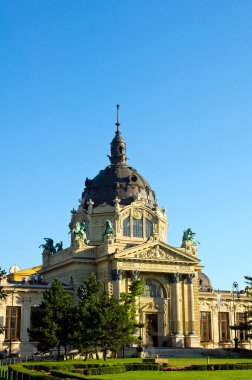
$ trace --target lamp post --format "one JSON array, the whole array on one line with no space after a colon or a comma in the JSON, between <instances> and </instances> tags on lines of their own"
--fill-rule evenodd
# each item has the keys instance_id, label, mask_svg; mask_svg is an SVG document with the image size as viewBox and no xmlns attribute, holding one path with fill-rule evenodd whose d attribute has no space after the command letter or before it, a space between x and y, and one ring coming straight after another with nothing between
<instances>
[{"instance_id":1,"label":"lamp post","mask_svg":"<svg viewBox=\"0 0 252 380\"><path fill-rule=\"evenodd\" d=\"M236 291L236 295L238 299L240 296L238 283L237 282L233 282L232 292L233 294L233 304L234 322L234 326L235 336L234 340L235 346L235 350L237 350L238 348L237 327L236 324L236 316L235 299L235 293Z\"/></svg>"}]
</instances>

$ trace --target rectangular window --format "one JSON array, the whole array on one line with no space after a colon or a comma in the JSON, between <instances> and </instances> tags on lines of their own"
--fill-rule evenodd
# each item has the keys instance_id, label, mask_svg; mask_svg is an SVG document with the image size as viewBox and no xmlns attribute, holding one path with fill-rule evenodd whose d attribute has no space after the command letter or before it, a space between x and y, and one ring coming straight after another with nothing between
<instances>
[{"instance_id":1,"label":"rectangular window","mask_svg":"<svg viewBox=\"0 0 252 380\"><path fill-rule=\"evenodd\" d=\"M219 322L219 341L222 342L228 341L230 338L230 334L229 317L229 313L227 312L219 312L218 316Z\"/></svg>"},{"instance_id":2,"label":"rectangular window","mask_svg":"<svg viewBox=\"0 0 252 380\"><path fill-rule=\"evenodd\" d=\"M236 323L239 327L240 324L244 324L246 321L246 313L243 313L239 312L237 313L236 314ZM244 330L237 330L237 337L239 341L246 340L246 331Z\"/></svg>"},{"instance_id":3,"label":"rectangular window","mask_svg":"<svg viewBox=\"0 0 252 380\"><path fill-rule=\"evenodd\" d=\"M201 337L201 341L210 341L212 340L212 336L211 319L211 312L205 311L203 312L201 312L200 329Z\"/></svg>"},{"instance_id":4,"label":"rectangular window","mask_svg":"<svg viewBox=\"0 0 252 380\"><path fill-rule=\"evenodd\" d=\"M5 340L10 340L14 341L16 340L20 340L20 336L21 318L21 307L19 306L7 306L6 311L6 325Z\"/></svg>"}]
</instances>

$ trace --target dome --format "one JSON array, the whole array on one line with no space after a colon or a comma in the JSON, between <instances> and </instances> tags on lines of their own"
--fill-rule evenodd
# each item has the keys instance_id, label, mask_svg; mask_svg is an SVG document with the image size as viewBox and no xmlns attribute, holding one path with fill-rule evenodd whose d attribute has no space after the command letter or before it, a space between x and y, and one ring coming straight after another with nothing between
<instances>
[{"instance_id":1,"label":"dome","mask_svg":"<svg viewBox=\"0 0 252 380\"><path fill-rule=\"evenodd\" d=\"M146 180L133 168L127 165L112 165L114 164L108 166L103 170L92 180L87 178L85 182L85 189L82 195L82 199L84 204L84 208L87 208L87 202L91 199L94 203L94 207L100 204L106 203L114 207L114 200L119 197L120 201L120 205L126 206L137 200L143 200L146 206L153 208L155 207L155 194L150 187Z\"/></svg>"},{"instance_id":2,"label":"dome","mask_svg":"<svg viewBox=\"0 0 252 380\"><path fill-rule=\"evenodd\" d=\"M21 268L17 265L15 264L11 266L9 270L9 274L11 274L21 271Z\"/></svg>"},{"instance_id":3,"label":"dome","mask_svg":"<svg viewBox=\"0 0 252 380\"><path fill-rule=\"evenodd\" d=\"M202 291L211 291L213 290L211 282L208 276L204 273L200 271L199 274L199 290Z\"/></svg>"},{"instance_id":4,"label":"dome","mask_svg":"<svg viewBox=\"0 0 252 380\"><path fill-rule=\"evenodd\" d=\"M146 180L132 167L127 165L126 148L126 144L119 130L119 124L117 116L117 129L114 137L111 143L111 156L109 156L111 164L101 171L93 180L86 178L85 184L85 188L82 194L82 203L87 210L87 204L91 199L94 203L94 207L104 203L113 206L116 198L120 199L120 205L125 206L130 204L136 200L142 200L147 207L154 208L156 203L155 194ZM117 105L117 110L120 108Z\"/></svg>"}]
</instances>

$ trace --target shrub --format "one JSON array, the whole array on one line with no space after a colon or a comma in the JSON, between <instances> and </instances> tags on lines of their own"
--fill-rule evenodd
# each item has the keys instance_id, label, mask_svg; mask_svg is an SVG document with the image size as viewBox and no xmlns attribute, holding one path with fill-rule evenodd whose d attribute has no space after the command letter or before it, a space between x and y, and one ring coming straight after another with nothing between
<instances>
[{"instance_id":1,"label":"shrub","mask_svg":"<svg viewBox=\"0 0 252 380\"><path fill-rule=\"evenodd\" d=\"M56 378L47 374L43 371L38 371L34 372L34 370L26 368L21 364L17 364L13 365L10 365L9 367L9 371L14 373L14 376L15 380L40 380L44 379L49 380L59 380L59 378Z\"/></svg>"},{"instance_id":2,"label":"shrub","mask_svg":"<svg viewBox=\"0 0 252 380\"><path fill-rule=\"evenodd\" d=\"M160 364L156 363L125 363L126 372L127 371L157 371L161 369L161 368Z\"/></svg>"},{"instance_id":3,"label":"shrub","mask_svg":"<svg viewBox=\"0 0 252 380\"><path fill-rule=\"evenodd\" d=\"M114 366L110 366L104 367L102 366L98 368L92 368L85 370L85 374L90 376L91 375L96 375L111 374L115 374L122 373L126 372L126 369L124 365L116 365Z\"/></svg>"},{"instance_id":4,"label":"shrub","mask_svg":"<svg viewBox=\"0 0 252 380\"><path fill-rule=\"evenodd\" d=\"M180 371L183 369L176 367L164 366L162 369L162 371Z\"/></svg>"},{"instance_id":5,"label":"shrub","mask_svg":"<svg viewBox=\"0 0 252 380\"><path fill-rule=\"evenodd\" d=\"M184 370L202 371L211 370L237 370L248 369L252 369L252 363L224 363L223 364L219 364L199 365L192 365L188 367L185 367Z\"/></svg>"},{"instance_id":6,"label":"shrub","mask_svg":"<svg viewBox=\"0 0 252 380\"><path fill-rule=\"evenodd\" d=\"M80 373L65 371L58 370L54 369L56 370L52 370L51 374L56 377L53 377L53 379L59 378L62 379L62 378L64 379L68 378L73 379L84 379L88 378L84 375ZM98 380L98 378L96 379L92 379L94 380Z\"/></svg>"}]
</instances>

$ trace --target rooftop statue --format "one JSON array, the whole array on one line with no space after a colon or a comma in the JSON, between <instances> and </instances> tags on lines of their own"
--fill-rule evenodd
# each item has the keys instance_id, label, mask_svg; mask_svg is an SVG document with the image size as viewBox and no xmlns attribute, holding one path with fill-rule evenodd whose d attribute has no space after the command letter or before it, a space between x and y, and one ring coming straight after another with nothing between
<instances>
[{"instance_id":1,"label":"rooftop statue","mask_svg":"<svg viewBox=\"0 0 252 380\"><path fill-rule=\"evenodd\" d=\"M77 221L74 227L70 232L72 232L74 235L79 237L83 239L83 241L87 244L89 244L89 240L87 238L86 231L86 227L87 227L85 222L81 222Z\"/></svg>"},{"instance_id":2,"label":"rooftop statue","mask_svg":"<svg viewBox=\"0 0 252 380\"><path fill-rule=\"evenodd\" d=\"M111 220L110 222L110 220L106 220L105 223L105 230L103 236L108 235L113 235L114 237L115 233Z\"/></svg>"},{"instance_id":3,"label":"rooftop statue","mask_svg":"<svg viewBox=\"0 0 252 380\"><path fill-rule=\"evenodd\" d=\"M61 240L60 243L58 243L55 245L56 253L63 251L63 243Z\"/></svg>"},{"instance_id":4,"label":"rooftop statue","mask_svg":"<svg viewBox=\"0 0 252 380\"><path fill-rule=\"evenodd\" d=\"M41 247L45 250L43 251L48 251L52 253L56 253L56 250L54 246L54 242L53 239L49 238L45 238L43 239L47 242L45 244L41 244L39 247L39 248Z\"/></svg>"},{"instance_id":5,"label":"rooftop statue","mask_svg":"<svg viewBox=\"0 0 252 380\"><path fill-rule=\"evenodd\" d=\"M196 233L192 232L191 228L189 228L183 231L183 236L182 240L185 241L190 241L194 244L193 245L201 244L196 240L195 241L195 237Z\"/></svg>"}]
</instances>

